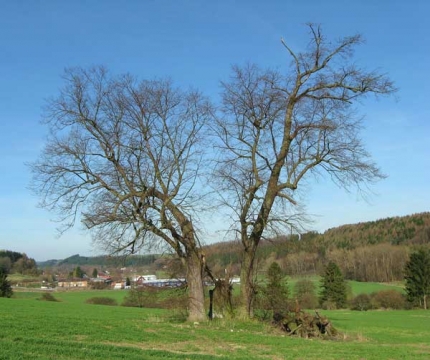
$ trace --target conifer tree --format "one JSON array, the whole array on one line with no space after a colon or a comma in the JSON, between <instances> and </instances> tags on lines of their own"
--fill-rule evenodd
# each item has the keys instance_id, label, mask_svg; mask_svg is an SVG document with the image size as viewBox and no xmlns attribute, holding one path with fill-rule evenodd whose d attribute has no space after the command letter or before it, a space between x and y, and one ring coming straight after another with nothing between
<instances>
[{"instance_id":1,"label":"conifer tree","mask_svg":"<svg viewBox=\"0 0 430 360\"><path fill-rule=\"evenodd\" d=\"M13 292L10 283L7 278L8 274L8 272L6 268L2 266L0 266L0 297L5 297L9 298L12 296Z\"/></svg>"},{"instance_id":2,"label":"conifer tree","mask_svg":"<svg viewBox=\"0 0 430 360\"><path fill-rule=\"evenodd\" d=\"M270 266L267 273L267 279L268 281L264 289L264 293L266 297L268 307L275 312L281 312L288 308L287 302L288 300L288 287L285 280L285 276L282 272L282 270L277 262L273 262Z\"/></svg>"},{"instance_id":3,"label":"conifer tree","mask_svg":"<svg viewBox=\"0 0 430 360\"><path fill-rule=\"evenodd\" d=\"M425 309L427 309L427 299L430 294L430 250L421 249L415 253L411 254L410 259L406 264L405 269L405 279L406 283L405 287L407 295L409 301L413 302L417 302Z\"/></svg>"},{"instance_id":4,"label":"conifer tree","mask_svg":"<svg viewBox=\"0 0 430 360\"><path fill-rule=\"evenodd\" d=\"M325 303L330 302L336 305L336 308L343 308L346 306L347 296L347 287L342 273L337 264L333 262L331 262L326 266L324 274L322 278L321 283L322 290L320 296L320 304L322 305Z\"/></svg>"}]
</instances>

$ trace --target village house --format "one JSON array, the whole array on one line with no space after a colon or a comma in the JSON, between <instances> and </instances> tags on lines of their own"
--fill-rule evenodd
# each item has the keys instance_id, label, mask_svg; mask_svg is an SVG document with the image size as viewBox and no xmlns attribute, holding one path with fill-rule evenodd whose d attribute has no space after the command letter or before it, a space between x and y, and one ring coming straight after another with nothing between
<instances>
[{"instance_id":1,"label":"village house","mask_svg":"<svg viewBox=\"0 0 430 360\"><path fill-rule=\"evenodd\" d=\"M87 279L73 278L71 279L60 279L57 286L63 288L84 288L88 287L88 281Z\"/></svg>"}]
</instances>

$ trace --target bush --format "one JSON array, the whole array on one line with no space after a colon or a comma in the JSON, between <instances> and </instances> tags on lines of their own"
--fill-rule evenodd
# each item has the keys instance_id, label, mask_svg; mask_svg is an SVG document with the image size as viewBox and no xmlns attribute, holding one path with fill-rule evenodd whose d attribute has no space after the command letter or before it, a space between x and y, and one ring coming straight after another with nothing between
<instances>
[{"instance_id":1,"label":"bush","mask_svg":"<svg viewBox=\"0 0 430 360\"><path fill-rule=\"evenodd\" d=\"M366 311L372 309L372 301L371 297L367 294L359 294L351 300L351 307L350 305L351 310Z\"/></svg>"},{"instance_id":2,"label":"bush","mask_svg":"<svg viewBox=\"0 0 430 360\"><path fill-rule=\"evenodd\" d=\"M338 309L336 302L329 300L328 300L321 303L321 308L325 310L334 310Z\"/></svg>"},{"instance_id":3,"label":"bush","mask_svg":"<svg viewBox=\"0 0 430 360\"><path fill-rule=\"evenodd\" d=\"M39 300L44 301L51 301L56 302L60 301L56 298L50 293L43 293L41 297L40 299L39 297Z\"/></svg>"},{"instance_id":4,"label":"bush","mask_svg":"<svg viewBox=\"0 0 430 360\"><path fill-rule=\"evenodd\" d=\"M123 301L122 306L133 307L157 307L153 305L158 303L157 299L158 295L157 289L149 286L143 286L137 287L131 289L125 297Z\"/></svg>"},{"instance_id":5,"label":"bush","mask_svg":"<svg viewBox=\"0 0 430 360\"><path fill-rule=\"evenodd\" d=\"M118 304L116 300L112 298L106 297L94 297L87 299L85 302L88 304L104 305L113 306L117 306Z\"/></svg>"},{"instance_id":6,"label":"bush","mask_svg":"<svg viewBox=\"0 0 430 360\"><path fill-rule=\"evenodd\" d=\"M372 303L375 308L390 309L404 309L406 306L406 301L405 296L396 290L383 290L385 291L380 291L376 293L372 294Z\"/></svg>"},{"instance_id":7,"label":"bush","mask_svg":"<svg viewBox=\"0 0 430 360\"><path fill-rule=\"evenodd\" d=\"M177 288L173 289L159 288L151 286L142 286L130 289L121 306L136 307L172 309L187 309L187 295L186 288Z\"/></svg>"},{"instance_id":8,"label":"bush","mask_svg":"<svg viewBox=\"0 0 430 360\"><path fill-rule=\"evenodd\" d=\"M316 294L315 284L311 280L307 279L298 280L294 287L294 295L298 302L300 308L305 309L313 309L317 308L318 304L318 300Z\"/></svg>"}]
</instances>

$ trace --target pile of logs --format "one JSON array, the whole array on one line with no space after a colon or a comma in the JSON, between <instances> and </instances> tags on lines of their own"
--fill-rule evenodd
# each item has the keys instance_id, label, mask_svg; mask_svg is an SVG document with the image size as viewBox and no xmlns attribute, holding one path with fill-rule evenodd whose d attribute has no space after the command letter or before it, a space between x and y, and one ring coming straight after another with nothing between
<instances>
[{"instance_id":1,"label":"pile of logs","mask_svg":"<svg viewBox=\"0 0 430 360\"><path fill-rule=\"evenodd\" d=\"M290 336L294 335L305 338L325 336L330 337L336 337L338 333L326 316L321 316L316 310L314 315L301 311L287 313L286 315L275 313L273 319L274 324L278 326Z\"/></svg>"}]
</instances>

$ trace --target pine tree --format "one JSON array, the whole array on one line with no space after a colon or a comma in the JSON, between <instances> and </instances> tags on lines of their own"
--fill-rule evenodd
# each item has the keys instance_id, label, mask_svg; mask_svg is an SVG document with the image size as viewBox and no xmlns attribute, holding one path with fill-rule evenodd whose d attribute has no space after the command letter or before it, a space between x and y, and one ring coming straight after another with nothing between
<instances>
[{"instance_id":1,"label":"pine tree","mask_svg":"<svg viewBox=\"0 0 430 360\"><path fill-rule=\"evenodd\" d=\"M81 266L77 266L74 270L73 273L73 277L76 278L83 278L84 274L85 274L83 270L79 267Z\"/></svg>"},{"instance_id":2,"label":"pine tree","mask_svg":"<svg viewBox=\"0 0 430 360\"><path fill-rule=\"evenodd\" d=\"M287 300L288 302L288 287L285 280L285 276L282 272L281 268L277 262L273 262L270 266L267 273L267 279L268 281L264 289L264 295L265 295L267 304L269 309L275 312L281 312L285 311L288 307Z\"/></svg>"},{"instance_id":3,"label":"pine tree","mask_svg":"<svg viewBox=\"0 0 430 360\"><path fill-rule=\"evenodd\" d=\"M320 296L320 304L322 305L325 303L330 302L336 305L336 308L343 308L346 306L347 298L347 287L342 273L337 264L331 261L325 268L325 272L322 278L321 283L322 290Z\"/></svg>"},{"instance_id":4,"label":"pine tree","mask_svg":"<svg viewBox=\"0 0 430 360\"><path fill-rule=\"evenodd\" d=\"M409 301L413 302L417 302L425 309L427 309L427 298L430 294L430 250L421 249L415 253L411 254L410 259L405 266L405 280L406 282L405 287L407 295Z\"/></svg>"},{"instance_id":5,"label":"pine tree","mask_svg":"<svg viewBox=\"0 0 430 360\"><path fill-rule=\"evenodd\" d=\"M9 281L7 280L8 272L6 268L2 266L0 266L0 297L5 297L9 298L12 296L13 292Z\"/></svg>"}]
</instances>

